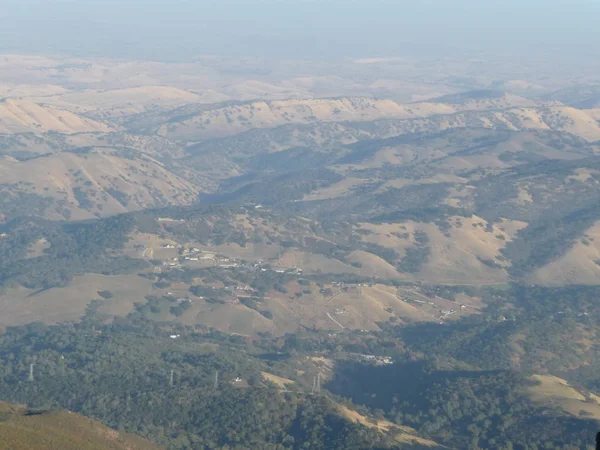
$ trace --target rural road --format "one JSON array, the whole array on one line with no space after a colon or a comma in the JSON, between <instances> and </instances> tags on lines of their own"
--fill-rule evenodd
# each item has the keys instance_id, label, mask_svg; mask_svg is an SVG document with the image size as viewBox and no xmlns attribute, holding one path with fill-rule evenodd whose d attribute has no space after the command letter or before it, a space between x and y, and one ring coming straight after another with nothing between
<instances>
[{"instance_id":1,"label":"rural road","mask_svg":"<svg viewBox=\"0 0 600 450\"><path fill-rule=\"evenodd\" d=\"M332 317L330 313L328 312L327 311L327 316L334 322L339 326L342 328L340 329L345 329L345 328L342 324Z\"/></svg>"}]
</instances>

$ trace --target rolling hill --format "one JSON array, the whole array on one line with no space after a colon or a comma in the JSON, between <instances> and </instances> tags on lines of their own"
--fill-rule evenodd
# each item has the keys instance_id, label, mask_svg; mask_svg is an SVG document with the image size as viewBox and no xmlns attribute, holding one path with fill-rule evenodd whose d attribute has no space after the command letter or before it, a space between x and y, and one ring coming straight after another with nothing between
<instances>
[{"instance_id":1,"label":"rolling hill","mask_svg":"<svg viewBox=\"0 0 600 450\"><path fill-rule=\"evenodd\" d=\"M129 116L157 108L171 108L190 103L205 103L202 97L191 92L168 86L141 86L129 88L104 90L88 90L62 93L58 95L38 97L29 97L31 101L51 105L77 113L104 119L117 119L124 116Z\"/></svg>"},{"instance_id":2,"label":"rolling hill","mask_svg":"<svg viewBox=\"0 0 600 450\"><path fill-rule=\"evenodd\" d=\"M179 121L172 121L168 124L160 126L155 132L166 137L191 141L226 136L257 128L273 128L288 123L300 123L358 121L373 120L385 117L400 117L405 119L454 112L452 108L444 105L421 104L409 107L387 100L375 100L364 98L344 98L340 99L290 100L266 102L254 102L247 104L227 106L223 108L210 110Z\"/></svg>"},{"instance_id":3,"label":"rolling hill","mask_svg":"<svg viewBox=\"0 0 600 450\"><path fill-rule=\"evenodd\" d=\"M29 132L40 133L50 131L61 133L101 132L105 133L111 131L113 127L105 123L86 118L68 111L50 106L43 106L29 101L12 99L5 99L0 102L0 134L24 133Z\"/></svg>"},{"instance_id":4,"label":"rolling hill","mask_svg":"<svg viewBox=\"0 0 600 450\"><path fill-rule=\"evenodd\" d=\"M335 99L290 100L195 107L191 105L165 113L140 115L125 123L130 129L146 133L156 133L167 138L190 141L199 141L234 135L255 129L269 129L291 124L366 122L380 121L377 128L369 127L378 137L395 136L406 133L427 132L431 133L453 128L482 128L513 130L544 129L569 132L591 141L600 140L600 128L594 119L581 110L561 105L555 106L544 105L516 96L506 94L499 96L493 94L479 98L454 96L441 99L440 103L429 102L423 103L399 104L393 101L351 97Z\"/></svg>"},{"instance_id":5,"label":"rolling hill","mask_svg":"<svg viewBox=\"0 0 600 450\"><path fill-rule=\"evenodd\" d=\"M62 152L49 154L22 161L6 156L0 160L0 172L2 179L3 199L0 206L0 211L9 217L24 214L32 214L54 219L81 219L112 215L145 208L175 204L191 204L196 198L199 188L169 170L159 161L141 152L89 147L77 152ZM24 197L32 206L29 211L23 211L21 207Z\"/></svg>"},{"instance_id":6,"label":"rolling hill","mask_svg":"<svg viewBox=\"0 0 600 450\"><path fill-rule=\"evenodd\" d=\"M131 258L124 266L138 268L149 263L144 248L156 251L154 272L132 272L89 262L92 272L69 269L69 274L47 273L26 289L47 288L38 301L46 295L71 298L68 285L75 276L143 276L175 287L151 288L166 298L171 289L186 297L193 286L218 278L215 289L241 287L240 277L264 286L259 300L236 301L225 295L216 302L199 298L178 316L171 313L168 299L155 317L247 335L269 332L279 335L306 327L321 329L379 329L381 323L438 320L441 310L454 309L440 300L431 308L420 309L401 301L403 293L385 291L398 283L485 286L527 281L544 284L595 283L599 275L594 226L598 221L597 202L600 125L584 111L495 91L470 91L412 105L360 97L203 104L188 91L149 87L59 94L55 97L96 108L94 114L126 107L129 100L141 109L118 120L127 131L62 133L43 132L3 135L0 168L2 179L1 219L11 227L12 220L28 217L76 221L167 207L138 215L126 215L134 224L124 248L108 250L103 256ZM228 258L243 266L243 272L206 275L207 266L184 263L185 281L170 267L176 254L166 257L152 242L163 239L176 246L194 246L215 254L226 267ZM20 265L44 264L61 244L54 235L39 233L23 250ZM283 271L301 270L311 287L300 288L293 277L265 281L251 264L266 264ZM370 280L378 289L344 292L333 298L328 290L339 280ZM136 309L119 295L102 309L108 315L130 314ZM96 295L92 292L74 308L80 316ZM11 289L12 300L34 294ZM15 277L9 263L5 264L7 281ZM48 248L37 249L35 242L48 242ZM7 302L6 311L14 311L14 303Z\"/></svg>"},{"instance_id":7,"label":"rolling hill","mask_svg":"<svg viewBox=\"0 0 600 450\"><path fill-rule=\"evenodd\" d=\"M523 63L472 55L424 61L409 57L307 61L201 56L182 63L9 55L0 56L0 303L0 398L15 404L0 403L0 449L156 449L155 445L120 431L125 430L175 450L198 448L372 449L399 448L586 448L600 425L600 326L600 93L594 58L577 67L536 56Z\"/></svg>"},{"instance_id":8,"label":"rolling hill","mask_svg":"<svg viewBox=\"0 0 600 450\"><path fill-rule=\"evenodd\" d=\"M548 100L559 101L570 106L581 109L591 109L600 107L600 87L594 84L590 85L583 84L583 85L567 87L554 92L548 93L543 97Z\"/></svg>"},{"instance_id":9,"label":"rolling hill","mask_svg":"<svg viewBox=\"0 0 600 450\"><path fill-rule=\"evenodd\" d=\"M437 97L429 100L427 102L447 104L461 110L496 110L505 109L513 107L534 107L539 105L539 102L513 94L501 91L489 90L477 90L471 91Z\"/></svg>"}]
</instances>

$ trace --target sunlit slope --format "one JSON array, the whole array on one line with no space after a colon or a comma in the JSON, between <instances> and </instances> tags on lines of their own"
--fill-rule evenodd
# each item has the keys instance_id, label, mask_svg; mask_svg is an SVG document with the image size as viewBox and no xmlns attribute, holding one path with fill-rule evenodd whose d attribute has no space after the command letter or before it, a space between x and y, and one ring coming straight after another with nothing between
<instances>
[{"instance_id":1,"label":"sunlit slope","mask_svg":"<svg viewBox=\"0 0 600 450\"><path fill-rule=\"evenodd\" d=\"M32 195L46 202L47 206L46 210L37 212L51 218L83 219L98 216L105 216L157 206L165 206L171 204L188 204L194 201L198 192L198 187L166 169L164 164L149 156L138 153L134 159L111 149L90 149L84 153L62 152L22 161L7 157L0 159L0 174L2 178L5 201L20 194Z\"/></svg>"},{"instance_id":2,"label":"sunlit slope","mask_svg":"<svg viewBox=\"0 0 600 450\"><path fill-rule=\"evenodd\" d=\"M0 102L0 133L8 134L13 133L38 132L45 132L52 131L60 133L101 132L106 132L110 131L112 127L104 123L93 120L80 116L68 111L49 106L44 106L28 101L12 99L7 99Z\"/></svg>"},{"instance_id":3,"label":"sunlit slope","mask_svg":"<svg viewBox=\"0 0 600 450\"><path fill-rule=\"evenodd\" d=\"M439 114L450 114L455 111L452 107L440 104L401 105L390 100L377 100L365 98L342 98L334 99L288 100L265 102L255 102L207 110L188 117L184 116L180 121L176 119L155 129L159 134L172 138L190 140L197 140L231 135L256 128L272 128L289 123L309 123L322 122L364 121L375 120L383 117L408 119Z\"/></svg>"},{"instance_id":4,"label":"sunlit slope","mask_svg":"<svg viewBox=\"0 0 600 450\"><path fill-rule=\"evenodd\" d=\"M592 393L577 389L571 386L566 380L550 375L534 375L530 378L536 383L528 389L527 393L531 400L546 407L560 410L575 417L590 418L600 420L600 397Z\"/></svg>"},{"instance_id":5,"label":"sunlit slope","mask_svg":"<svg viewBox=\"0 0 600 450\"><path fill-rule=\"evenodd\" d=\"M94 115L94 117L115 118L140 113L156 107L174 107L189 103L204 103L203 98L191 92L168 86L142 86L122 89L96 90L87 90L43 97L32 97L32 101L38 101L75 112L86 112Z\"/></svg>"},{"instance_id":6,"label":"sunlit slope","mask_svg":"<svg viewBox=\"0 0 600 450\"><path fill-rule=\"evenodd\" d=\"M553 285L578 284L596 284L600 283L600 221L590 228L560 257L534 272L531 277L531 281L535 283Z\"/></svg>"},{"instance_id":7,"label":"sunlit slope","mask_svg":"<svg viewBox=\"0 0 600 450\"><path fill-rule=\"evenodd\" d=\"M461 103L426 103L400 104L390 100L379 100L361 97L347 97L336 99L322 99L259 101L238 104L195 107L193 105L154 115L142 115L128 123L130 127L174 139L197 141L234 135L254 129L269 129L292 124L336 123L357 122L389 121L378 125L381 137L421 132L435 132L458 128L481 128L511 130L525 130L530 129L564 131L591 141L600 140L600 128L595 119L583 111L562 105L541 106L516 96L506 96L499 99L472 100ZM364 129L373 131L373 126Z\"/></svg>"},{"instance_id":8,"label":"sunlit slope","mask_svg":"<svg viewBox=\"0 0 600 450\"><path fill-rule=\"evenodd\" d=\"M158 450L158 447L150 442L135 436L120 433L105 426L98 422L67 411L53 411L41 412L28 410L27 408L6 403L0 403L0 449L5 450Z\"/></svg>"}]
</instances>

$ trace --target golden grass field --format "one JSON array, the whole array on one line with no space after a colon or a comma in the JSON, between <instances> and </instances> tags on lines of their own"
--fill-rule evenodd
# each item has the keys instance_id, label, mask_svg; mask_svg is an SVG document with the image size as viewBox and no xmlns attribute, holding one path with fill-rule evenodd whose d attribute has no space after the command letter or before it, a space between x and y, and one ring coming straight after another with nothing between
<instances>
[{"instance_id":1,"label":"golden grass field","mask_svg":"<svg viewBox=\"0 0 600 450\"><path fill-rule=\"evenodd\" d=\"M265 372L261 372L261 374L264 380L272 383L282 389L287 389L289 385L290 386L296 383L295 382L295 381L277 376L273 374Z\"/></svg>"},{"instance_id":2,"label":"golden grass field","mask_svg":"<svg viewBox=\"0 0 600 450\"><path fill-rule=\"evenodd\" d=\"M343 417L350 421L367 427L372 429L376 429L382 432L386 432L394 431L394 437L396 442L400 444L413 445L418 445L433 448L438 448L441 446L432 440L422 438L418 436L416 430L409 427L399 426L388 421L369 418L351 409L344 405L338 404L338 410Z\"/></svg>"},{"instance_id":3,"label":"golden grass field","mask_svg":"<svg viewBox=\"0 0 600 450\"><path fill-rule=\"evenodd\" d=\"M23 100L11 99L0 101L0 133L46 132L51 131L62 133L99 132L108 132L115 128L111 125L82 117L65 110L58 109L50 106L42 106L33 102Z\"/></svg>"},{"instance_id":4,"label":"golden grass field","mask_svg":"<svg viewBox=\"0 0 600 450\"><path fill-rule=\"evenodd\" d=\"M89 274L78 276L66 287L53 288L41 291L35 291L21 287L7 290L0 297L0 325L6 326L26 324L32 322L41 321L49 324L61 322L76 321L83 316L89 303L95 299L100 299L98 291L108 290L114 295L111 299L103 301L100 311L112 315L125 315L133 310L134 302L144 302L144 296L150 292L151 286L151 281L135 275L125 276L106 276L94 274Z\"/></svg>"},{"instance_id":5,"label":"golden grass field","mask_svg":"<svg viewBox=\"0 0 600 450\"><path fill-rule=\"evenodd\" d=\"M590 142L600 141L600 126L595 119L583 111L563 106L541 107L521 107L517 106L499 110L469 110L467 105L458 107L440 103L422 103L403 105L387 100L374 100L366 98L349 97L342 99L287 100L268 102L256 102L245 105L229 106L200 113L191 118L157 127L156 133L167 138L191 141L197 141L239 134L252 129L270 129L289 123L302 124L322 122L366 121L390 118L397 119L392 136L427 131L432 132L453 129L476 128L519 130L556 130L571 133ZM401 161L394 156L384 156L380 163Z\"/></svg>"},{"instance_id":6,"label":"golden grass field","mask_svg":"<svg viewBox=\"0 0 600 450\"><path fill-rule=\"evenodd\" d=\"M531 277L531 282L551 285L582 284L597 285L600 281L600 264L596 263L600 260L600 222L596 222L591 228L587 230L583 238L579 239L567 252L554 261L539 269L534 272Z\"/></svg>"},{"instance_id":7,"label":"golden grass field","mask_svg":"<svg viewBox=\"0 0 600 450\"><path fill-rule=\"evenodd\" d=\"M577 417L588 417L596 420L600 420L600 398L596 395L592 393L585 393L574 388L566 381L560 378L549 375L533 375L531 378L539 384L528 389L528 394L533 401L540 404L553 407L558 408L568 414Z\"/></svg>"},{"instance_id":8,"label":"golden grass field","mask_svg":"<svg viewBox=\"0 0 600 450\"><path fill-rule=\"evenodd\" d=\"M68 411L51 411L29 415L25 407L0 402L0 450L158 450L159 447L148 441L139 437L118 432L105 426L98 422Z\"/></svg>"},{"instance_id":9,"label":"golden grass field","mask_svg":"<svg viewBox=\"0 0 600 450\"><path fill-rule=\"evenodd\" d=\"M109 150L100 150L82 155L71 153L58 153L22 162L9 159L0 159L0 175L6 184L14 184L29 185L20 189L27 192L54 198L57 201L65 201L72 213L71 219L85 219L97 216L106 216L164 204L190 204L196 197L198 190L194 185L166 170L160 162L148 156L141 156L135 160L124 158ZM95 207L90 208L80 204L75 193L76 188L82 190ZM126 205L111 193L116 190L127 197Z\"/></svg>"}]
</instances>

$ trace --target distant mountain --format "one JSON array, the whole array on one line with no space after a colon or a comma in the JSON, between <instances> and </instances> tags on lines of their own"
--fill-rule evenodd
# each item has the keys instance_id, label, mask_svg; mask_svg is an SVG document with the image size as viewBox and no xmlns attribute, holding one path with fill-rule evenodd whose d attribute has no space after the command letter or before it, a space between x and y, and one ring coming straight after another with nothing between
<instances>
[{"instance_id":1,"label":"distant mountain","mask_svg":"<svg viewBox=\"0 0 600 450\"><path fill-rule=\"evenodd\" d=\"M180 117L177 116L177 111L171 113L172 117L164 124L156 128L155 132L166 137L191 141L231 135L257 128L272 128L289 123L300 124L304 123L358 121L374 120L384 117L393 117L407 119L454 112L452 108L441 104L401 105L390 100L378 100L367 98L350 98L330 99L289 100L264 102L254 102L222 107Z\"/></svg>"},{"instance_id":2,"label":"distant mountain","mask_svg":"<svg viewBox=\"0 0 600 450\"><path fill-rule=\"evenodd\" d=\"M86 115L104 119L117 119L124 116L128 116L157 108L174 107L190 103L207 103L206 98L188 91L168 86L141 86L126 89L88 90L62 93L58 95L38 97L31 96L30 101L39 102L68 110L77 113L86 113Z\"/></svg>"},{"instance_id":3,"label":"distant mountain","mask_svg":"<svg viewBox=\"0 0 600 450\"><path fill-rule=\"evenodd\" d=\"M101 423L67 411L49 411L31 410L21 406L0 402L0 450L156 450L160 448L148 441L139 437L118 432L103 425Z\"/></svg>"},{"instance_id":4,"label":"distant mountain","mask_svg":"<svg viewBox=\"0 0 600 450\"><path fill-rule=\"evenodd\" d=\"M435 103L440 103L452 105L467 110L478 110L501 109L516 107L530 107L539 106L539 102L534 101L523 97L502 91L492 90L475 90L456 94L452 94L428 100L428 102Z\"/></svg>"},{"instance_id":5,"label":"distant mountain","mask_svg":"<svg viewBox=\"0 0 600 450\"><path fill-rule=\"evenodd\" d=\"M447 96L431 102L399 104L390 100L380 100L365 98L318 99L243 103L212 107L208 105L188 106L166 112L144 114L130 119L124 125L134 132L157 134L169 139L189 141L194 142L235 135L253 130L275 129L282 126L309 126L314 123L322 127L337 124L362 129L379 138L419 132L433 133L452 128L482 128L511 130L544 129L568 132L592 141L600 140L600 127L594 118L577 109L553 104L540 104L516 95L484 91L484 93L471 93ZM341 133L339 129L336 134L323 136L330 141ZM297 136L297 139L311 139L307 137Z\"/></svg>"},{"instance_id":6,"label":"distant mountain","mask_svg":"<svg viewBox=\"0 0 600 450\"><path fill-rule=\"evenodd\" d=\"M555 100L578 109L592 109L600 107L600 86L596 85L583 85L564 88L546 95L542 98L549 100Z\"/></svg>"}]
</instances>

